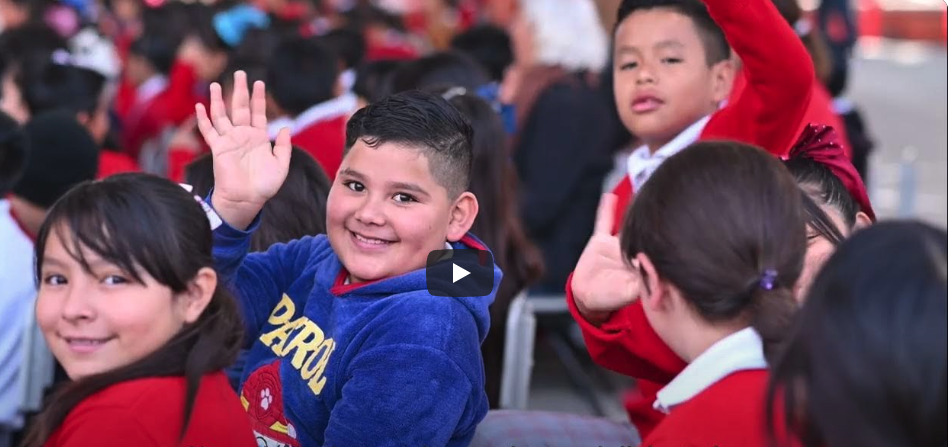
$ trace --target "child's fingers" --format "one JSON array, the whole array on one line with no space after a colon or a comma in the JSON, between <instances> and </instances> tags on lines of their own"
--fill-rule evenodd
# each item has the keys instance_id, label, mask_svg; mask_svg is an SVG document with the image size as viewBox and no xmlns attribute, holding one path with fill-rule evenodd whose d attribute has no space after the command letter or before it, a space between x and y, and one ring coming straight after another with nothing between
<instances>
[{"instance_id":1,"label":"child's fingers","mask_svg":"<svg viewBox=\"0 0 948 447\"><path fill-rule=\"evenodd\" d=\"M234 73L234 86L232 95L231 108L232 124L235 126L246 126L251 124L250 95L247 83L246 73L239 70Z\"/></svg>"},{"instance_id":2,"label":"child's fingers","mask_svg":"<svg viewBox=\"0 0 948 447\"><path fill-rule=\"evenodd\" d=\"M195 105L195 115L197 126L205 141L212 149L216 147L216 143L220 136L208 117L205 107L201 103Z\"/></svg>"},{"instance_id":3,"label":"child's fingers","mask_svg":"<svg viewBox=\"0 0 948 447\"><path fill-rule=\"evenodd\" d=\"M253 92L251 98L251 126L260 129L266 129L268 124L266 114L266 95L265 86L262 81L256 81L253 86Z\"/></svg>"},{"instance_id":4,"label":"child's fingers","mask_svg":"<svg viewBox=\"0 0 948 447\"><path fill-rule=\"evenodd\" d=\"M273 150L274 155L282 166L289 167L292 152L292 148L289 128L284 127L280 129L276 138Z\"/></svg>"},{"instance_id":5,"label":"child's fingers","mask_svg":"<svg viewBox=\"0 0 948 447\"><path fill-rule=\"evenodd\" d=\"M611 235L614 222L615 208L617 200L617 195L610 193L602 194L602 197L598 207L594 230L594 234L598 234Z\"/></svg>"},{"instance_id":6,"label":"child's fingers","mask_svg":"<svg viewBox=\"0 0 948 447\"><path fill-rule=\"evenodd\" d=\"M224 134L230 131L234 127L227 116L221 90L221 86L216 82L211 84L210 89L211 96L210 101L210 118L215 128L219 134Z\"/></svg>"}]
</instances>

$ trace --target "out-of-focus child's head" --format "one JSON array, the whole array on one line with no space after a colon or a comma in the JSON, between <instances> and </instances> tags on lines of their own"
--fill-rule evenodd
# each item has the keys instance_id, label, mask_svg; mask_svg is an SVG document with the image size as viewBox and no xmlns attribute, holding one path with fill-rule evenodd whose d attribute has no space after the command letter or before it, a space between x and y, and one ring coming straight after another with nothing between
<instances>
[{"instance_id":1,"label":"out-of-focus child's head","mask_svg":"<svg viewBox=\"0 0 948 447\"><path fill-rule=\"evenodd\" d=\"M361 105L372 104L390 95L393 91L392 79L396 70L407 62L400 60L379 60L365 63L357 69L355 82L353 86L353 91L360 99Z\"/></svg>"},{"instance_id":2,"label":"out-of-focus child's head","mask_svg":"<svg viewBox=\"0 0 948 447\"><path fill-rule=\"evenodd\" d=\"M99 144L103 142L109 131L109 119L108 115L109 99L106 78L94 70L72 65L70 54L63 50L59 50L52 55L51 60L43 61L34 66L23 65L17 80L25 103L32 117L48 111L60 109L73 113L79 123L86 127L93 139Z\"/></svg>"},{"instance_id":3,"label":"out-of-focus child's head","mask_svg":"<svg viewBox=\"0 0 948 447\"><path fill-rule=\"evenodd\" d=\"M502 81L506 70L513 62L513 56L510 38L506 31L501 28L489 25L478 25L459 34L452 39L451 45L453 49L464 53L476 60L486 70L493 81L498 82Z\"/></svg>"},{"instance_id":4,"label":"out-of-focus child's head","mask_svg":"<svg viewBox=\"0 0 948 447\"><path fill-rule=\"evenodd\" d=\"M158 34L144 34L130 44L128 59L126 63L126 71L129 81L136 85L140 85L152 77L158 75L168 76L175 61L180 41L170 36Z\"/></svg>"},{"instance_id":5,"label":"out-of-focus child's head","mask_svg":"<svg viewBox=\"0 0 948 447\"><path fill-rule=\"evenodd\" d=\"M395 71L392 77L392 87L394 92L426 89L441 86L456 86L463 87L473 92L490 82L490 78L481 66L473 59L463 53L451 51L453 52L441 52L419 59L405 63Z\"/></svg>"},{"instance_id":6,"label":"out-of-focus child's head","mask_svg":"<svg viewBox=\"0 0 948 447\"><path fill-rule=\"evenodd\" d=\"M642 140L654 151L702 118L713 113L729 95L733 81L734 69L727 40L700 0L624 0L619 8L617 24L614 34L614 95L620 118L629 131Z\"/></svg>"},{"instance_id":7,"label":"out-of-focus child's head","mask_svg":"<svg viewBox=\"0 0 948 447\"><path fill-rule=\"evenodd\" d=\"M284 243L307 236L322 234L326 233L326 203L331 185L329 178L312 156L301 149L294 148L291 157L290 168L286 179L277 194L265 204L259 228L254 233L251 240L251 251L265 251L271 246L277 243ZM193 186L193 193L206 198L214 184L212 157L208 154L194 161L186 167L185 178L187 183Z\"/></svg>"},{"instance_id":8,"label":"out-of-focus child's head","mask_svg":"<svg viewBox=\"0 0 948 447\"><path fill-rule=\"evenodd\" d=\"M944 229L917 222L892 221L880 223L857 233L841 245L817 276L804 303L781 356L771 367L767 408L771 437L783 437L773 426L788 426L792 440L779 439L771 445L801 445L807 447L840 446L944 446L948 438L944 424L948 395L948 339L945 335L948 318L947 288L948 238Z\"/></svg>"},{"instance_id":9,"label":"out-of-focus child's head","mask_svg":"<svg viewBox=\"0 0 948 447\"><path fill-rule=\"evenodd\" d=\"M48 208L74 186L82 182L94 179L98 170L99 154L99 147L85 128L78 123L74 114L67 111L51 111L33 117L24 127L24 133L30 145L30 154L21 177L12 190L13 194L40 208Z\"/></svg>"},{"instance_id":10,"label":"out-of-focus child's head","mask_svg":"<svg viewBox=\"0 0 948 447\"><path fill-rule=\"evenodd\" d=\"M345 155L329 196L327 207L327 232L333 248L350 274L353 282L373 280L397 275L422 268L430 251L442 249L447 241L458 242L469 230L477 214L477 199L468 191L471 171L473 131L467 119L455 108L440 96L418 91L408 91L391 96L356 112L347 123Z\"/></svg>"},{"instance_id":11,"label":"out-of-focus child's head","mask_svg":"<svg viewBox=\"0 0 948 447\"><path fill-rule=\"evenodd\" d=\"M266 81L268 94L277 107L289 116L295 117L313 106L336 97L340 92L338 80L339 69L336 55L324 45L314 39L300 37L286 40L278 45L268 63Z\"/></svg>"}]
</instances>

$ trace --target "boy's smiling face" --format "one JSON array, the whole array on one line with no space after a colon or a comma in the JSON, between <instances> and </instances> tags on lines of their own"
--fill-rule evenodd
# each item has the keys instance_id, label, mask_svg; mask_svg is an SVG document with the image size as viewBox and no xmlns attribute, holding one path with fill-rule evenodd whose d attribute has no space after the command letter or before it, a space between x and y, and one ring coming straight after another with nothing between
<instances>
[{"instance_id":1,"label":"boy's smiling face","mask_svg":"<svg viewBox=\"0 0 948 447\"><path fill-rule=\"evenodd\" d=\"M327 234L332 247L349 273L351 282L356 283L396 276L424 267L430 251L443 249L446 241L457 241L469 230L477 210L476 198L467 191L457 198L449 197L448 190L435 179L431 172L428 159L421 150L389 142L372 148L359 139L346 154L329 195L327 206Z\"/></svg>"},{"instance_id":2,"label":"boy's smiling face","mask_svg":"<svg viewBox=\"0 0 948 447\"><path fill-rule=\"evenodd\" d=\"M668 8L656 8L634 12L619 24L615 32L614 91L617 108L624 125L654 151L665 144L693 123L716 110L718 104L728 96L733 78L733 68L730 61L719 62L709 67L706 47L696 25L690 17Z\"/></svg>"}]
</instances>

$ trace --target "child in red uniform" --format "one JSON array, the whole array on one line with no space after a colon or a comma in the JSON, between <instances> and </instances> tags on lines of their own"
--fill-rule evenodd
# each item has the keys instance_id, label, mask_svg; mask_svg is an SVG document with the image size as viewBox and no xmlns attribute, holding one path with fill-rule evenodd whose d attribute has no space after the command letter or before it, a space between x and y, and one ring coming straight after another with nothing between
<instances>
[{"instance_id":1,"label":"child in red uniform","mask_svg":"<svg viewBox=\"0 0 948 447\"><path fill-rule=\"evenodd\" d=\"M294 144L306 151L318 161L330 178L334 179L342 160L342 154L345 144L345 128L349 117L356 109L356 97L351 94L343 94L339 79L338 60L327 47L311 39L294 38L279 44L268 64L266 80L274 115L281 118L271 120L269 129L270 137L274 139L281 128L289 126Z\"/></svg>"},{"instance_id":2,"label":"child in red uniform","mask_svg":"<svg viewBox=\"0 0 948 447\"><path fill-rule=\"evenodd\" d=\"M62 198L50 211L37 237L35 273L39 286L35 317L51 351L73 381L58 390L35 422L26 445L54 447L105 446L183 446L214 445L246 447L256 445L243 409L221 370L233 361L242 339L237 306L219 283L211 255L211 223L194 197L175 183L145 174L121 174L98 182L81 184Z\"/></svg>"},{"instance_id":3,"label":"child in red uniform","mask_svg":"<svg viewBox=\"0 0 948 447\"><path fill-rule=\"evenodd\" d=\"M764 401L767 379L767 358L786 331L795 308L792 288L801 272L806 245L800 195L794 181L779 160L753 147L731 142L699 143L665 161L638 195L622 228L620 245L626 271L631 271L627 290L641 302L646 322L677 357L684 359L688 365L657 393L654 408L668 415L644 438L643 445L653 447L705 446L754 447L764 445ZM612 215L609 201L604 201L597 219L597 233L609 238Z\"/></svg>"},{"instance_id":4,"label":"child in red uniform","mask_svg":"<svg viewBox=\"0 0 948 447\"><path fill-rule=\"evenodd\" d=\"M704 0L707 9L697 0L625 0L620 7L614 39L615 100L621 120L644 144L630 155L627 174L613 192L618 196L615 229L635 191L642 186L660 162L697 140L728 139L759 146L776 155L785 154L798 134L798 126L808 105L814 74L810 58L800 40L783 19L769 0ZM747 85L738 97L729 99L724 107L719 106L729 96L734 74L728 43L741 60Z\"/></svg>"},{"instance_id":5,"label":"child in red uniform","mask_svg":"<svg viewBox=\"0 0 948 447\"><path fill-rule=\"evenodd\" d=\"M613 229L617 230L635 191L640 188L663 160L698 140L729 139L756 145L776 154L784 154L794 141L797 126L806 110L814 75L809 56L799 39L768 0L705 0L703 6L698 0L625 0L620 7L614 38L614 93L620 117L625 126L646 144L632 152L628 162L628 173L613 191L616 196ZM574 311L594 359L601 365L638 378L638 390L642 396L627 398L626 409L644 437L663 416L650 408L657 390L673 376L667 373L657 375L626 364L626 359L610 361L612 347L601 346L622 337L617 334L599 334L599 323L621 332L626 325L626 315L619 315L613 320L590 323L578 311ZM718 108L729 94L734 73L729 44L743 61L743 73L748 85L738 97L731 98L723 108ZM680 359L669 355L661 371L678 371L684 366ZM638 304L629 307L639 322L643 317Z\"/></svg>"}]
</instances>

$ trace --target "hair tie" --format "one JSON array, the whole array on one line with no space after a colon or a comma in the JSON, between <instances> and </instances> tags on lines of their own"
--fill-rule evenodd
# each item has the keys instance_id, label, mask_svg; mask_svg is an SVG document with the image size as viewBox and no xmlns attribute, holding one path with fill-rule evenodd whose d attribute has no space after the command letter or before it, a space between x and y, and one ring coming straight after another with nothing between
<instances>
[{"instance_id":1,"label":"hair tie","mask_svg":"<svg viewBox=\"0 0 948 447\"><path fill-rule=\"evenodd\" d=\"M202 208L206 215L212 231L215 230L223 224L223 220L209 204L198 195L193 195L193 197ZM189 184L179 183L180 186L190 193L193 191L193 186Z\"/></svg>"},{"instance_id":2,"label":"hair tie","mask_svg":"<svg viewBox=\"0 0 948 447\"><path fill-rule=\"evenodd\" d=\"M767 290L773 290L778 276L778 272L773 269L767 269L762 273L759 284L762 289Z\"/></svg>"}]
</instances>

